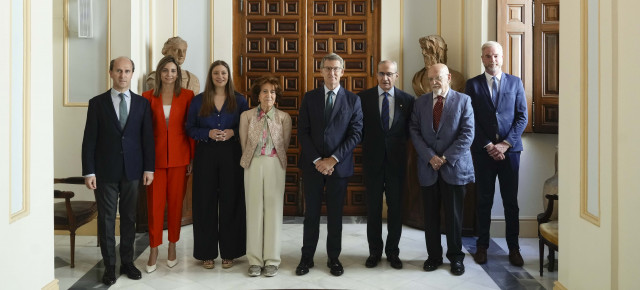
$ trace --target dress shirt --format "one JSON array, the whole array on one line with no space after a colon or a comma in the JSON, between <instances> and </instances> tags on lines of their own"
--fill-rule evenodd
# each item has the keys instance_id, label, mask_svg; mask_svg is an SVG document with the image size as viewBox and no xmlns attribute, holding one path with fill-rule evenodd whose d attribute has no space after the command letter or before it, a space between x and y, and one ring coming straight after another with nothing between
<instances>
[{"instance_id":1,"label":"dress shirt","mask_svg":"<svg viewBox=\"0 0 640 290\"><path fill-rule=\"evenodd\" d=\"M202 141L207 142L213 139L209 139L209 131L213 129L223 130L227 129L231 129L235 132L233 138L237 138L240 117L241 113L248 110L248 103L243 95L237 94L234 96L236 100L236 109L234 112L230 112L226 109L227 105L227 100L223 105L222 109L219 111L215 107L210 115L205 117L199 116L199 114L202 104L203 93L202 93L193 98L189 110L186 125L187 132L190 137L197 141Z\"/></svg>"},{"instance_id":2,"label":"dress shirt","mask_svg":"<svg viewBox=\"0 0 640 290\"><path fill-rule=\"evenodd\" d=\"M487 83L491 98L493 98L492 84L493 80L492 81L493 76L490 74L486 72L484 73L487 81ZM497 81L497 86L499 92L501 78L502 76L502 72L495 76Z\"/></svg>"},{"instance_id":3,"label":"dress shirt","mask_svg":"<svg viewBox=\"0 0 640 290\"><path fill-rule=\"evenodd\" d=\"M127 112L130 112L131 98L130 92L128 89L124 92L120 92L112 88L110 94L111 94L111 98L113 103L115 112L118 119L120 118L119 111L119 107L121 100L119 94L122 93L125 95L124 99L126 100Z\"/></svg>"},{"instance_id":4,"label":"dress shirt","mask_svg":"<svg viewBox=\"0 0 640 290\"><path fill-rule=\"evenodd\" d=\"M389 128L391 128L392 122L393 124L395 105L394 107L395 101L395 97L394 99L395 90L393 86L387 93L388 94L387 98L389 103ZM382 109L382 105L384 97L383 92L384 94L384 90L378 86L379 104L379 109L381 114Z\"/></svg>"},{"instance_id":5,"label":"dress shirt","mask_svg":"<svg viewBox=\"0 0 640 290\"><path fill-rule=\"evenodd\" d=\"M444 108L444 107L449 90L448 90L441 95L443 98L442 97L443 110ZM437 101L437 94L433 93L433 102L432 109L434 108Z\"/></svg>"}]
</instances>

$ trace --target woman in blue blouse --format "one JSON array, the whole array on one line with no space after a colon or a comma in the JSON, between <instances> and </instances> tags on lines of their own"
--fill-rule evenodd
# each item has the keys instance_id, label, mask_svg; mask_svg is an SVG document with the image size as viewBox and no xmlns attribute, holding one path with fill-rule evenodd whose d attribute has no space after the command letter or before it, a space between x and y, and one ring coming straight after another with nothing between
<instances>
[{"instance_id":1,"label":"woman in blue blouse","mask_svg":"<svg viewBox=\"0 0 640 290\"><path fill-rule=\"evenodd\" d=\"M219 245L223 268L233 267L233 259L245 255L246 235L244 189L243 191L243 170L240 166L241 149L238 137L239 122L241 113L249 109L246 98L235 91L228 64L220 59L211 64L206 81L205 90L193 98L189 109L186 126L189 136L197 142L193 164L193 188L192 193L193 213L194 257L203 261L203 268L210 269L215 267L214 260L218 255Z\"/></svg>"}]
</instances>

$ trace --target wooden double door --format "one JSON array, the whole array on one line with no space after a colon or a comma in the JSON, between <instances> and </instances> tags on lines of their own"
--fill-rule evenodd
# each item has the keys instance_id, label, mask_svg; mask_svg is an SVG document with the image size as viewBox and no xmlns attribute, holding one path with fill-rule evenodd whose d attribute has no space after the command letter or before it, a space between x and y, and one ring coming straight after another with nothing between
<instances>
[{"instance_id":1,"label":"wooden double door","mask_svg":"<svg viewBox=\"0 0 640 290\"><path fill-rule=\"evenodd\" d=\"M345 68L341 83L344 88L355 93L377 85L375 76L377 63L380 59L379 49L380 1L368 1L256 0L241 0L234 5L234 34L233 77L237 90L248 95L253 80L266 75L271 75L279 79L284 92L282 97L276 101L276 107L289 113L292 119L292 137L287 153L286 185L285 190L284 215L302 215L304 211L302 180L302 173L297 167L301 149L297 137L297 121L300 105L305 92L323 85L323 80L320 70L320 60L328 53L338 53L345 61ZM366 199L362 169L362 157L360 145L354 152L355 165L354 174L349 181L344 210L344 215L366 215ZM252 107L256 105L255 101L249 100ZM323 214L327 210L323 204Z\"/></svg>"}]
</instances>

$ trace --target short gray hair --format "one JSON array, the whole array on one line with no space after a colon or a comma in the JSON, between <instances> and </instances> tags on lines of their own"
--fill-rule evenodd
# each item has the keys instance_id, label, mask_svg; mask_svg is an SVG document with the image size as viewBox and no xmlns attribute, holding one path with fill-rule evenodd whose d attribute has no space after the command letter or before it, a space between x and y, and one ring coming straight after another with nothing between
<instances>
[{"instance_id":1,"label":"short gray hair","mask_svg":"<svg viewBox=\"0 0 640 290\"><path fill-rule=\"evenodd\" d=\"M495 41L489 41L485 43L484 43L481 48L481 53L483 53L485 49L486 48L491 47L495 47L499 49L501 55L502 53L503 55L503 49L500 43L499 43Z\"/></svg>"},{"instance_id":2,"label":"short gray hair","mask_svg":"<svg viewBox=\"0 0 640 290\"><path fill-rule=\"evenodd\" d=\"M338 60L340 63L341 68L344 69L344 61L342 57L341 57L337 54L333 53L329 53L323 57L321 61L320 68L324 68L324 65L325 61L333 61Z\"/></svg>"},{"instance_id":3,"label":"short gray hair","mask_svg":"<svg viewBox=\"0 0 640 290\"><path fill-rule=\"evenodd\" d=\"M396 69L396 73L398 69L398 63L396 61L390 60L381 60L378 64L378 68L381 65L386 63L390 63L394 65Z\"/></svg>"}]
</instances>

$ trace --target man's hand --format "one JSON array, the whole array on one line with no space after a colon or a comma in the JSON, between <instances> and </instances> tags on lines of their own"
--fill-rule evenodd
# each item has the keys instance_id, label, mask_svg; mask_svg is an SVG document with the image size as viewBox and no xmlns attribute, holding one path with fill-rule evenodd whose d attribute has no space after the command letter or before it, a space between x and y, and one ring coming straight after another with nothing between
<instances>
[{"instance_id":1,"label":"man's hand","mask_svg":"<svg viewBox=\"0 0 640 290\"><path fill-rule=\"evenodd\" d=\"M85 177L84 179L86 187L91 190L95 190L97 188L96 177L97 176L88 176L90 177Z\"/></svg>"},{"instance_id":2,"label":"man's hand","mask_svg":"<svg viewBox=\"0 0 640 290\"><path fill-rule=\"evenodd\" d=\"M510 146L506 143L504 142L500 142L502 143L494 144L489 144L489 145L485 147L488 153L494 160L499 161L503 160L505 159L504 152L506 152Z\"/></svg>"},{"instance_id":3,"label":"man's hand","mask_svg":"<svg viewBox=\"0 0 640 290\"><path fill-rule=\"evenodd\" d=\"M332 157L328 157L319 160L315 163L315 167L321 174L326 175L330 175L333 173L335 164L337 164L337 161Z\"/></svg>"},{"instance_id":4,"label":"man's hand","mask_svg":"<svg viewBox=\"0 0 640 290\"><path fill-rule=\"evenodd\" d=\"M440 168L446 161L446 160L436 155L434 155L429 162L429 163L432 167L436 171L440 169Z\"/></svg>"},{"instance_id":5,"label":"man's hand","mask_svg":"<svg viewBox=\"0 0 640 290\"><path fill-rule=\"evenodd\" d=\"M151 184L154 178L154 173L152 172L144 172L143 177L143 185L147 186Z\"/></svg>"}]
</instances>

